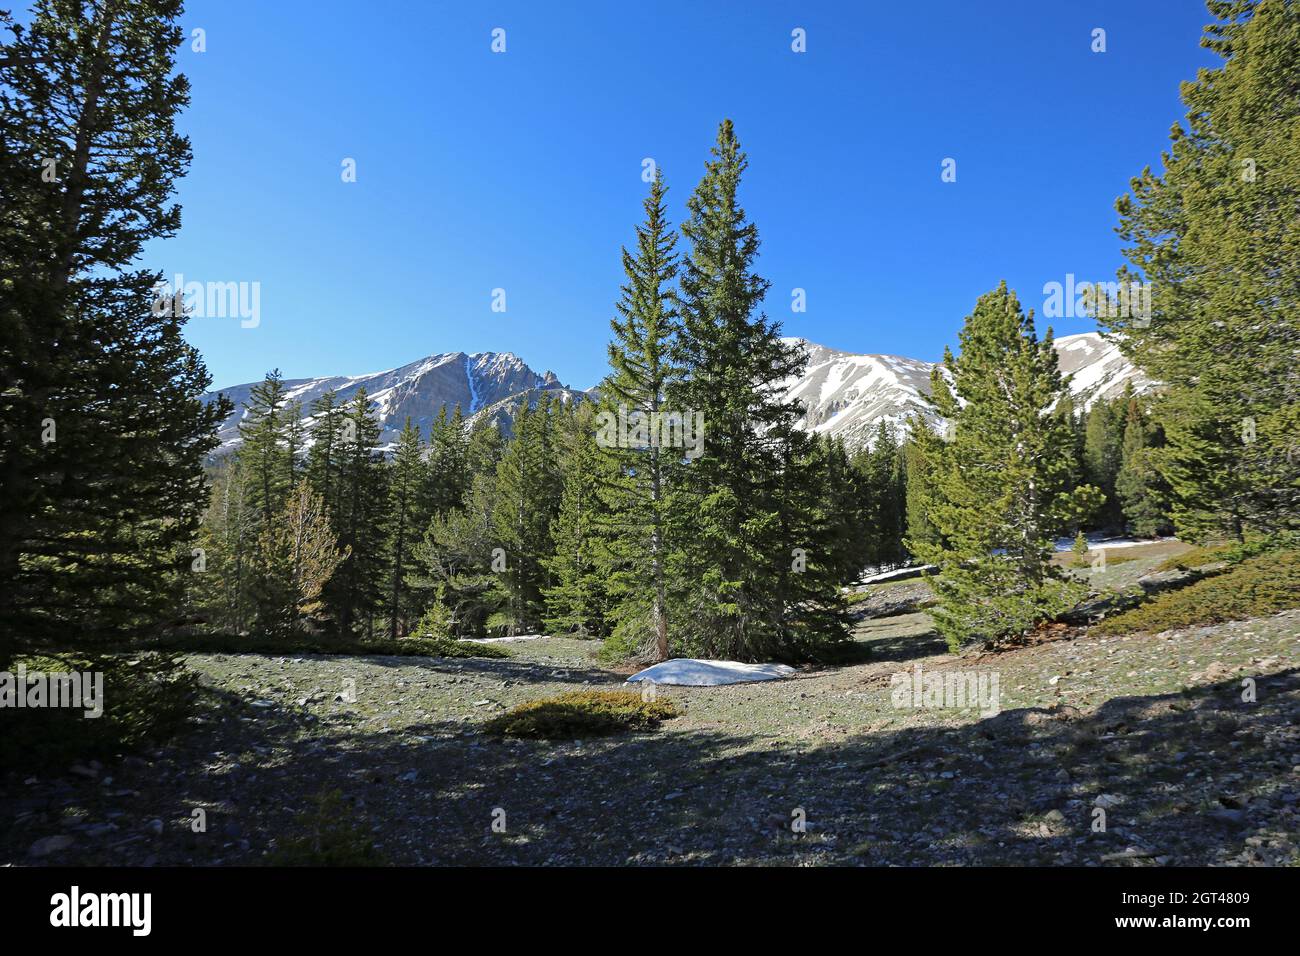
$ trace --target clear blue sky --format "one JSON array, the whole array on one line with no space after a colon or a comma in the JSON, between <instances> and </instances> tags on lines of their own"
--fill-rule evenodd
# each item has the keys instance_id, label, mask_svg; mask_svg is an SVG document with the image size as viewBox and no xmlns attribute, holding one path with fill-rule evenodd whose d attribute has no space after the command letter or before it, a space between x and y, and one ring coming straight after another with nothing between
<instances>
[{"instance_id":1,"label":"clear blue sky","mask_svg":"<svg viewBox=\"0 0 1300 956\"><path fill-rule=\"evenodd\" d=\"M1199 0L828 2L466 2L190 0L183 23L206 30L207 52L179 55L194 95L181 127L193 138L194 163L180 190L185 222L179 237L151 246L147 264L190 279L261 282L261 325L247 330L235 319L195 318L189 328L219 387L254 380L276 365L289 377L369 373L441 351L509 351L581 388L604 374L608 324L620 279L619 251L641 215L643 157L653 157L666 173L673 222L679 221L722 117L732 117L751 162L742 201L764 240L759 271L773 282L766 309L792 333L837 348L937 359L980 294L1006 277L1026 304L1041 310L1043 284L1067 274L1107 280L1120 262L1113 201L1145 163L1157 164L1171 124L1182 116L1177 85L1214 60L1197 42L1208 15ZM807 289L807 312L790 312L792 288ZM940 182L943 158L957 159L957 183ZM1107 53L1090 52L1092 28L1106 29ZM508 312L491 312L491 289L506 289ZM807 53L790 51L793 28L807 30ZM489 50L494 27L506 29L506 54ZM344 157L356 159L358 182L340 181ZM1058 321L1057 335L1085 330L1090 322Z\"/></svg>"}]
</instances>

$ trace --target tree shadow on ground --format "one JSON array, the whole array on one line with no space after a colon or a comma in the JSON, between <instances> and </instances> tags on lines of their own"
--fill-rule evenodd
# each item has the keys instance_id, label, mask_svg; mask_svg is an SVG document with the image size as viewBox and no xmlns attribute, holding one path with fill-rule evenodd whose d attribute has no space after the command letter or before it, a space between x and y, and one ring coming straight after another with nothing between
<instances>
[{"instance_id":1,"label":"tree shadow on ground","mask_svg":"<svg viewBox=\"0 0 1300 956\"><path fill-rule=\"evenodd\" d=\"M856 623L853 634L854 640L867 649L870 661L899 662L933 657L948 654L948 648L946 642L927 617L924 626L899 627L900 623L896 618L870 618ZM898 633L889 633L896 628L900 628Z\"/></svg>"},{"instance_id":2,"label":"tree shadow on ground","mask_svg":"<svg viewBox=\"0 0 1300 956\"><path fill-rule=\"evenodd\" d=\"M48 798L50 812L28 814L0 838L0 857L20 862L27 844L59 829L68 797L96 821L115 808L120 830L103 840L75 830L76 844L50 863L140 862L207 864L259 862L277 839L297 832L311 795L336 788L386 859L398 864L1057 864L1134 863L1211 864L1254 854L1263 862L1295 860L1295 846L1274 836L1294 831L1300 674L1288 670L1257 678L1258 703L1244 703L1235 678L1181 694L1115 698L1085 717L1068 707L1019 709L950 727L931 724L838 740L765 738L664 724L660 731L581 742L507 741L481 734L478 722L432 721L382 733L319 720L292 708L257 711L234 693L213 693L209 722L146 766L112 768L113 786L76 780ZM208 831L194 834L189 822L196 807L207 810ZM1098 799L1107 816L1104 832L1093 832ZM0 804L13 811L15 794L7 783ZM122 789L136 797L105 797ZM805 819L806 833L790 827Z\"/></svg>"}]
</instances>

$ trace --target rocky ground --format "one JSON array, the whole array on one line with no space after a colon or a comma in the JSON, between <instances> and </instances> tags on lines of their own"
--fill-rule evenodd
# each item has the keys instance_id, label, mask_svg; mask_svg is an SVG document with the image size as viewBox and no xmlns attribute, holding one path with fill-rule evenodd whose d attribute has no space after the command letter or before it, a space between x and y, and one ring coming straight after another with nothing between
<instances>
[{"instance_id":1,"label":"rocky ground","mask_svg":"<svg viewBox=\"0 0 1300 956\"><path fill-rule=\"evenodd\" d=\"M787 680L725 687L664 689L686 712L653 733L584 742L502 742L479 732L486 718L516 703L568 689L618 685L624 675L596 663L590 642L553 638L510 644L511 660L203 655L190 659L205 681L205 704L190 733L162 749L107 765L78 765L55 777L11 775L0 781L0 864L259 864L282 836L298 832L311 795L336 787L386 859L397 864L896 864L1243 865L1300 864L1300 671L1300 610L1251 621L1151 635L1107 638L1063 628L1040 642L998 654L950 655L930 624L917 581L884 586L858 605L857 637L873 651L865 664L808 669ZM999 679L1000 713L896 705L892 675L961 672ZM1159 556L1101 572L1133 580Z\"/></svg>"}]
</instances>

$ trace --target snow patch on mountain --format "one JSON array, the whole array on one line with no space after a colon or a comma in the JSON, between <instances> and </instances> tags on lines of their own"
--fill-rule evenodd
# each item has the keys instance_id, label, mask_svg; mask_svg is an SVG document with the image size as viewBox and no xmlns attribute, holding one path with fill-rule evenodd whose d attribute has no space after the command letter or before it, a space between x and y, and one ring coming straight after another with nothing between
<instances>
[{"instance_id":1,"label":"snow patch on mountain","mask_svg":"<svg viewBox=\"0 0 1300 956\"><path fill-rule=\"evenodd\" d=\"M929 404L931 372L937 364L898 356L845 352L789 336L784 343L801 348L808 357L802 373L781 383L786 398L800 403L804 408L801 427L843 439L850 446L871 445L881 422L900 435L906 432L913 415L938 430L945 422ZM1062 372L1070 377L1069 386L1079 406L1086 409L1099 398L1111 399L1120 393L1129 380L1139 392L1148 389L1152 383L1120 352L1119 348L1096 333L1083 333L1059 338L1054 343ZM939 365L946 378L948 371Z\"/></svg>"},{"instance_id":2,"label":"snow patch on mountain","mask_svg":"<svg viewBox=\"0 0 1300 956\"><path fill-rule=\"evenodd\" d=\"M310 404L332 388L340 405L349 401L363 386L381 429L381 446L392 446L408 415L427 438L432 424L444 406L450 414L458 404L472 421L493 420L508 434L515 410L525 401L534 406L544 392L567 403L593 399L599 394L596 386L583 392L565 387L550 370L540 375L511 352L437 353L400 367L365 375L285 380L287 400L300 403L304 422L310 432ZM853 446L871 443L881 421L901 435L913 416L940 430L944 423L927 401L933 363L894 355L850 353L795 337L782 340L802 350L807 358L802 372L781 383L782 394L804 407L800 427L840 438ZM1054 344L1077 404L1086 410L1097 398L1114 398L1130 380L1139 392L1153 385L1120 351L1096 332L1058 338ZM235 410L219 428L222 452L240 445L238 425L245 413L254 382L220 390L235 402ZM204 401L214 400L217 392L205 394Z\"/></svg>"}]
</instances>

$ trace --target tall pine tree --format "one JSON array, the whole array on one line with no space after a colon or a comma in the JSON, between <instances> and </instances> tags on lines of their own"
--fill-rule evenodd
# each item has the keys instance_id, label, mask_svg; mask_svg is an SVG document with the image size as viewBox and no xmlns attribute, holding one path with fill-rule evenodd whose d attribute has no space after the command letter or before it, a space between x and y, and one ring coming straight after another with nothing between
<instances>
[{"instance_id":1,"label":"tall pine tree","mask_svg":"<svg viewBox=\"0 0 1300 956\"><path fill-rule=\"evenodd\" d=\"M561 417L559 453L563 487L559 509L550 529L554 551L542 561L552 582L544 590L546 613L543 623L550 633L573 633L586 637L605 636L609 611L609 560L606 554L607 543L604 533L608 515L599 491L601 484L609 481L612 461L596 443L595 414L591 404L584 404L564 412Z\"/></svg>"},{"instance_id":2,"label":"tall pine tree","mask_svg":"<svg viewBox=\"0 0 1300 956\"><path fill-rule=\"evenodd\" d=\"M681 610L683 645L705 656L759 659L807 657L817 646L843 638L840 595L828 572L833 550L821 534L804 491L815 481L811 436L795 428L802 409L783 398L782 383L802 370L807 357L780 338L780 326L759 311L769 283L752 269L759 249L758 231L739 204L739 184L747 163L729 120L722 122L705 175L688 201L689 217L681 229L691 244L681 272L679 311L682 325L675 354L685 376L668 390L674 410L690 417L702 413L705 429L704 452L681 471L681 504L673 509L674 577Z\"/></svg>"},{"instance_id":3,"label":"tall pine tree","mask_svg":"<svg viewBox=\"0 0 1300 956\"><path fill-rule=\"evenodd\" d=\"M641 436L650 439L625 448L621 442L603 442L605 455L612 460L612 476L597 488L608 514L604 519L611 573L610 585L617 603L610 615L619 645L633 651L651 650L654 660L665 660L670 653L667 583L669 497L672 471L682 459L682 450L660 447L666 392L679 377L672 352L678 325L673 285L678 269L675 234L668 223L664 201L666 188L658 171L644 202L645 219L636 229L636 252L622 249L622 263L626 278L611 326L612 337L608 349L611 372L601 385L601 404L606 423L642 426Z\"/></svg>"},{"instance_id":4,"label":"tall pine tree","mask_svg":"<svg viewBox=\"0 0 1300 956\"><path fill-rule=\"evenodd\" d=\"M514 420L514 434L497 464L492 521L505 566L499 574L510 600L502 616L493 621L514 635L540 629L544 612L543 592L551 583L545 562L553 552L551 525L559 510L563 483L557 459L556 425L558 413L549 394L543 390L533 408L525 397Z\"/></svg>"},{"instance_id":5,"label":"tall pine tree","mask_svg":"<svg viewBox=\"0 0 1300 956\"><path fill-rule=\"evenodd\" d=\"M257 511L262 529L269 529L277 512L282 508L292 484L293 468L289 441L290 427L282 378L278 369L269 372L263 382L253 386L238 427L242 442L238 452L239 464L251 476L250 495L251 506Z\"/></svg>"},{"instance_id":6,"label":"tall pine tree","mask_svg":"<svg viewBox=\"0 0 1300 956\"><path fill-rule=\"evenodd\" d=\"M325 591L327 605L340 635L349 636L361 628L368 637L373 631L373 622L383 605L387 583L385 550L387 509L386 472L382 454L378 448L380 428L372 413L367 393L362 387L345 406L341 423L335 511L329 516L341 550L347 551L347 557L332 577Z\"/></svg>"},{"instance_id":7,"label":"tall pine tree","mask_svg":"<svg viewBox=\"0 0 1300 956\"><path fill-rule=\"evenodd\" d=\"M431 516L427 492L427 477L423 443L420 432L408 415L389 467L389 535L387 560L388 578L387 611L390 638L404 637L417 610L412 601L412 591L407 587L406 576L412 571L411 550L426 528Z\"/></svg>"},{"instance_id":8,"label":"tall pine tree","mask_svg":"<svg viewBox=\"0 0 1300 956\"><path fill-rule=\"evenodd\" d=\"M1111 315L1103 320L1127 354L1163 385L1155 414L1165 430L1166 446L1153 452L1154 463L1171 488L1173 519L1179 534L1196 539L1300 528L1300 309L1300 229L1295 228L1300 189L1300 9L1292 0L1210 0L1208 6L1216 21L1206 27L1202 45L1222 57L1222 63L1181 86L1187 121L1174 126L1159 174L1147 167L1117 203L1126 255L1134 271L1120 274L1122 282L1143 279L1151 283L1152 315Z\"/></svg>"},{"instance_id":9,"label":"tall pine tree","mask_svg":"<svg viewBox=\"0 0 1300 956\"><path fill-rule=\"evenodd\" d=\"M0 574L6 598L0 605L0 669L6 665L19 645L143 641L169 626L184 600L198 526L208 498L201 462L216 445L215 429L231 409L226 401L199 401L211 381L197 353L183 338L184 312L154 306L161 275L135 267L145 243L174 234L181 212L170 199L190 160L189 143L175 128L175 118L188 102L188 82L173 70L180 41L180 0L33 1L26 28L0 14L0 27L10 35L0 45L0 308Z\"/></svg>"}]
</instances>

